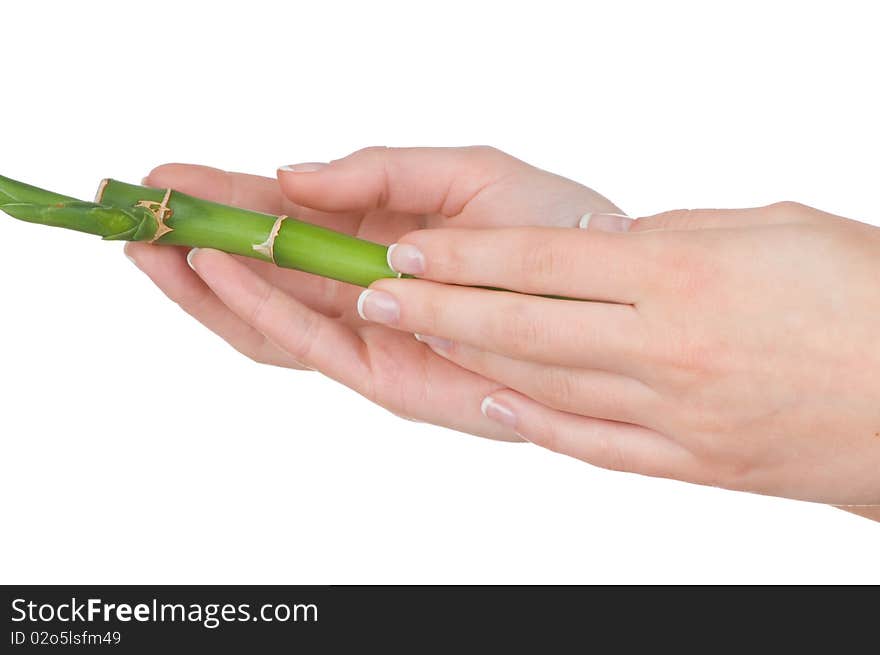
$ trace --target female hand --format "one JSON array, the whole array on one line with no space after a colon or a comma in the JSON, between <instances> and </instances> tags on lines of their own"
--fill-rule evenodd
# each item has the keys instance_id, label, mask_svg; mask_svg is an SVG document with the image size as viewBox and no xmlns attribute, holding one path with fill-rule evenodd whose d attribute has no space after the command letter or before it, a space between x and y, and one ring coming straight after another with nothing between
<instances>
[{"instance_id":1,"label":"female hand","mask_svg":"<svg viewBox=\"0 0 880 655\"><path fill-rule=\"evenodd\" d=\"M468 399L500 425L532 442L603 467L775 495L838 504L880 504L880 229L793 203L782 203L759 209L720 211L680 211L634 220L610 216L594 218L587 230L540 228L416 231L402 238L390 257L395 269L424 278L381 280L365 293L359 302L365 317L420 336L438 356L509 388ZM581 302L451 285L493 286L521 292L594 300Z\"/></svg>"},{"instance_id":2,"label":"female hand","mask_svg":"<svg viewBox=\"0 0 880 655\"><path fill-rule=\"evenodd\" d=\"M354 306L361 288L210 250L193 251L188 268L185 249L129 242L125 252L172 300L247 356L259 362L294 368L309 367L323 372L397 414L480 435L515 440L517 435L483 416L471 400L498 389L500 385L437 357L407 334L360 320ZM419 227L489 227L525 225L575 226L584 212L617 211L613 204L588 188L533 167L491 148L470 148L365 149L328 165L307 164L279 170L278 180L180 164L161 165L146 178L145 185L172 188L210 200L276 214L286 214L377 242L390 243Z\"/></svg>"}]
</instances>

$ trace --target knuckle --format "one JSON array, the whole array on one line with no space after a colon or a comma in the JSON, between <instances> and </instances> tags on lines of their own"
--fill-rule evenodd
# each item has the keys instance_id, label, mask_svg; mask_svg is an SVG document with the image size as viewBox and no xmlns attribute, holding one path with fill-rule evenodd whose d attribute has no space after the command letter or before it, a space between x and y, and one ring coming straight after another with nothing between
<instances>
[{"instance_id":1,"label":"knuckle","mask_svg":"<svg viewBox=\"0 0 880 655\"><path fill-rule=\"evenodd\" d=\"M464 150L470 155L477 159L488 161L496 161L500 159L505 159L509 157L507 154L495 147L488 145L476 145L464 147Z\"/></svg>"},{"instance_id":2,"label":"knuckle","mask_svg":"<svg viewBox=\"0 0 880 655\"><path fill-rule=\"evenodd\" d=\"M293 331L293 336L287 337L281 345L279 346L298 362L307 362L313 345L317 339L321 323L318 314L308 313L300 320L296 330Z\"/></svg>"},{"instance_id":3,"label":"knuckle","mask_svg":"<svg viewBox=\"0 0 880 655\"><path fill-rule=\"evenodd\" d=\"M663 249L659 255L659 269L662 273L662 279L666 288L682 297L692 300L694 296L700 295L715 284L720 273L719 263L703 248L695 245L669 244L670 247Z\"/></svg>"},{"instance_id":4,"label":"knuckle","mask_svg":"<svg viewBox=\"0 0 880 655\"><path fill-rule=\"evenodd\" d=\"M539 278L548 279L563 273L566 259L563 249L559 248L557 244L550 241L544 241L536 243L521 243L521 250L523 254L521 260L522 267L520 273L524 280Z\"/></svg>"},{"instance_id":5,"label":"knuckle","mask_svg":"<svg viewBox=\"0 0 880 655\"><path fill-rule=\"evenodd\" d=\"M606 432L601 432L596 437L596 453L595 464L608 470L624 472L632 470L628 458L621 448L618 440L612 437Z\"/></svg>"},{"instance_id":6,"label":"knuckle","mask_svg":"<svg viewBox=\"0 0 880 655\"><path fill-rule=\"evenodd\" d=\"M276 292L275 287L269 284L265 284L263 289L248 312L247 322L255 327L259 328L265 325L266 321L266 313L272 303Z\"/></svg>"},{"instance_id":7,"label":"knuckle","mask_svg":"<svg viewBox=\"0 0 880 655\"><path fill-rule=\"evenodd\" d=\"M344 159L373 159L384 156L389 149L387 146L368 146L355 151L346 157Z\"/></svg>"},{"instance_id":8,"label":"knuckle","mask_svg":"<svg viewBox=\"0 0 880 655\"><path fill-rule=\"evenodd\" d=\"M492 341L496 342L506 349L515 353L525 353L530 351L538 345L542 335L540 323L525 301L513 300L499 311L489 315L486 333Z\"/></svg>"},{"instance_id":9,"label":"knuckle","mask_svg":"<svg viewBox=\"0 0 880 655\"><path fill-rule=\"evenodd\" d=\"M363 393L366 398L383 407L395 415L407 417L413 415L418 398L423 394L425 390L405 384L404 372L397 352L378 344L372 344L368 346L369 363L369 383Z\"/></svg>"},{"instance_id":10,"label":"knuckle","mask_svg":"<svg viewBox=\"0 0 880 655\"><path fill-rule=\"evenodd\" d=\"M796 201L785 200L773 203L764 208L765 209L781 217L794 216L811 210L812 209L803 204Z\"/></svg>"},{"instance_id":11,"label":"knuckle","mask_svg":"<svg viewBox=\"0 0 880 655\"><path fill-rule=\"evenodd\" d=\"M577 393L578 387L574 374L570 371L560 367L546 367L539 375L536 381L538 392L547 402L558 409L563 409L577 406Z\"/></svg>"},{"instance_id":12,"label":"knuckle","mask_svg":"<svg viewBox=\"0 0 880 655\"><path fill-rule=\"evenodd\" d=\"M423 249L427 266L433 267L433 274L447 276L453 279L460 279L473 265L465 253L465 249L456 238L446 238L442 239L432 239L433 243L429 243L427 248Z\"/></svg>"},{"instance_id":13,"label":"knuckle","mask_svg":"<svg viewBox=\"0 0 880 655\"><path fill-rule=\"evenodd\" d=\"M640 231L654 229L665 229L676 228L685 229L690 226L695 222L695 211L691 209L678 209L665 212L648 217L637 219L630 228L630 231Z\"/></svg>"},{"instance_id":14,"label":"knuckle","mask_svg":"<svg viewBox=\"0 0 880 655\"><path fill-rule=\"evenodd\" d=\"M439 334L444 332L447 321L444 309L446 305L441 298L434 298L435 294L424 294L428 297L423 298L417 303L402 303L403 307L401 318L401 323L424 334Z\"/></svg>"}]
</instances>

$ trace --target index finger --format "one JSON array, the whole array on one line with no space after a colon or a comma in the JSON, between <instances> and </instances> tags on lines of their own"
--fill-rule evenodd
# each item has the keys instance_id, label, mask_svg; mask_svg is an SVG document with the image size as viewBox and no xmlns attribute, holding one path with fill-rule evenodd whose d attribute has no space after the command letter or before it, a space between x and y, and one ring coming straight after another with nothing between
<instances>
[{"instance_id":1,"label":"index finger","mask_svg":"<svg viewBox=\"0 0 880 655\"><path fill-rule=\"evenodd\" d=\"M591 231L563 228L531 227L525 228L421 230L410 233L389 248L388 263L395 271L434 281L458 285L495 287L529 294L562 296L571 298L628 304L638 302L659 272L646 243L650 235Z\"/></svg>"}]
</instances>

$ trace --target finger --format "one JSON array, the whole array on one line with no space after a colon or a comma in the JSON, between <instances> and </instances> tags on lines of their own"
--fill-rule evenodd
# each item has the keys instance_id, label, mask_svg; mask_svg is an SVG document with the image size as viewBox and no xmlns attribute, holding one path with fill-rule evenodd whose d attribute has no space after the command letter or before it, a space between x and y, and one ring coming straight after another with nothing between
<instances>
[{"instance_id":1,"label":"finger","mask_svg":"<svg viewBox=\"0 0 880 655\"><path fill-rule=\"evenodd\" d=\"M613 214L587 214L581 219L580 228L593 231L628 232L640 232L654 230L689 230L745 227L767 225L794 224L816 224L833 220L846 220L839 217L793 202L781 202L764 207L736 209L685 209L669 211L650 216L634 218Z\"/></svg>"},{"instance_id":2,"label":"finger","mask_svg":"<svg viewBox=\"0 0 880 655\"><path fill-rule=\"evenodd\" d=\"M526 227L520 228L420 230L408 234L390 248L389 263L395 271L450 284L496 287L532 294L556 295L575 298L625 303L634 303L646 295L659 272L642 240L629 235L582 231L563 228Z\"/></svg>"},{"instance_id":3,"label":"finger","mask_svg":"<svg viewBox=\"0 0 880 655\"><path fill-rule=\"evenodd\" d=\"M409 334L369 324L359 330L369 353L372 395L368 398L405 418L416 417L421 421L471 434L504 441L523 441L513 430L487 418L474 401L499 389L501 384L464 369L427 349Z\"/></svg>"},{"instance_id":4,"label":"finger","mask_svg":"<svg viewBox=\"0 0 880 655\"><path fill-rule=\"evenodd\" d=\"M636 425L586 417L551 409L512 390L500 390L483 399L482 408L486 415L513 429L525 439L542 447L583 460L588 463L607 469L632 472L647 475L688 480L694 479L698 473L698 463L691 453L672 440L653 430Z\"/></svg>"},{"instance_id":5,"label":"finger","mask_svg":"<svg viewBox=\"0 0 880 655\"><path fill-rule=\"evenodd\" d=\"M200 249L189 259L193 269L224 304L242 320L297 361L310 368L316 369L365 395L369 392L369 372L362 340L350 329L305 306L265 280L248 267L226 253L209 249Z\"/></svg>"},{"instance_id":6,"label":"finger","mask_svg":"<svg viewBox=\"0 0 880 655\"><path fill-rule=\"evenodd\" d=\"M207 166L172 163L155 167L144 180L145 185L160 188L168 187L202 199L275 215L286 214L305 221L350 234L356 233L361 219L360 215L348 213L330 214L288 201L282 194L277 179L243 173L229 172Z\"/></svg>"},{"instance_id":7,"label":"finger","mask_svg":"<svg viewBox=\"0 0 880 655\"><path fill-rule=\"evenodd\" d=\"M642 343L646 337L641 320L633 306L560 300L496 291L460 287L419 280L386 279L375 283L358 298L358 310L362 318L414 333L436 335L511 357L549 364L600 369L626 373L645 355Z\"/></svg>"},{"instance_id":8,"label":"finger","mask_svg":"<svg viewBox=\"0 0 880 655\"><path fill-rule=\"evenodd\" d=\"M207 166L173 163L159 166L153 169L144 180L145 185L160 188L168 187L202 199L271 214L280 214L283 210L283 198L276 180L271 178L240 173L232 173Z\"/></svg>"},{"instance_id":9,"label":"finger","mask_svg":"<svg viewBox=\"0 0 880 655\"><path fill-rule=\"evenodd\" d=\"M368 211L378 209L426 216L430 222L455 217L460 225L529 225L538 224L573 227L585 210L614 212L619 210L613 203L591 189L567 179L536 168L493 148L479 146L460 148L368 148L328 164L307 164L280 167L278 174L283 193L294 202L331 211L346 210Z\"/></svg>"},{"instance_id":10,"label":"finger","mask_svg":"<svg viewBox=\"0 0 880 655\"><path fill-rule=\"evenodd\" d=\"M658 412L658 395L642 382L625 376L604 371L545 365L514 359L467 345L432 336L416 335L416 339L423 342L434 352L467 369L515 390L551 408L593 417L646 425Z\"/></svg>"},{"instance_id":11,"label":"finger","mask_svg":"<svg viewBox=\"0 0 880 655\"><path fill-rule=\"evenodd\" d=\"M480 147L450 148L374 148L361 150L329 164L312 164L280 167L278 177L283 193L294 202L328 211L343 211L379 209L420 214L438 214L449 217L457 215L484 189L511 172L528 167L523 162L492 148Z\"/></svg>"},{"instance_id":12,"label":"finger","mask_svg":"<svg viewBox=\"0 0 880 655\"><path fill-rule=\"evenodd\" d=\"M345 315L354 315L353 303L362 288L319 276L291 269L281 268L272 263L239 256L233 256L240 262L248 267L272 285L277 287L308 307L331 318L339 318Z\"/></svg>"},{"instance_id":13,"label":"finger","mask_svg":"<svg viewBox=\"0 0 880 655\"><path fill-rule=\"evenodd\" d=\"M215 250L199 249L192 258L193 266L208 286L242 319L300 362L323 373L397 413L495 439L520 440L514 432L487 419L471 401L477 394L497 389L499 385L435 356L425 357L424 350L410 335L367 325L363 341L353 330L310 310L268 283L232 256ZM413 361L415 355L415 363L410 371L403 370L406 363Z\"/></svg>"},{"instance_id":14,"label":"finger","mask_svg":"<svg viewBox=\"0 0 880 655\"><path fill-rule=\"evenodd\" d=\"M304 368L295 359L267 340L265 336L243 321L222 302L186 264L186 249L132 242L125 245L125 252L136 265L172 300L188 313L247 357L259 362L292 368Z\"/></svg>"}]
</instances>

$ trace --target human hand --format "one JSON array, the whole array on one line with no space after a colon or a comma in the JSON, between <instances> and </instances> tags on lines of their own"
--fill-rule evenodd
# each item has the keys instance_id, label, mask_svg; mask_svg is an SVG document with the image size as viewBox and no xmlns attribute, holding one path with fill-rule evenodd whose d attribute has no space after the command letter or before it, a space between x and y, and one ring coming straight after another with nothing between
<instances>
[{"instance_id":1,"label":"human hand","mask_svg":"<svg viewBox=\"0 0 880 655\"><path fill-rule=\"evenodd\" d=\"M415 231L401 239L390 260L396 269L424 279L382 279L365 292L360 304L367 317L422 336L436 355L507 387L486 397L470 396L470 408L481 403L486 414L531 442L603 467L743 490L843 505L880 504L880 229L793 203L782 203L759 209L680 211L634 220L611 216L598 217L585 231L538 228ZM598 301L585 303L453 285L485 286Z\"/></svg>"},{"instance_id":2,"label":"human hand","mask_svg":"<svg viewBox=\"0 0 880 655\"><path fill-rule=\"evenodd\" d=\"M502 439L518 439L514 433L483 416L470 399L492 393L500 385L437 357L405 333L362 321L354 310L360 288L212 250L195 250L187 267L185 249L129 242L125 252L175 302L241 352L259 362L294 368L308 367L321 371L397 414L475 434ZM174 163L156 168L144 182L151 187L168 187L210 200L274 214L285 214L377 242L390 243L416 228L443 226L484 227L536 225L574 226L585 212L618 211L614 205L587 187L532 167L492 148L365 149L328 165L301 164L298 170L278 170L278 180Z\"/></svg>"}]
</instances>

